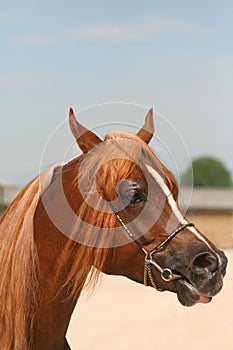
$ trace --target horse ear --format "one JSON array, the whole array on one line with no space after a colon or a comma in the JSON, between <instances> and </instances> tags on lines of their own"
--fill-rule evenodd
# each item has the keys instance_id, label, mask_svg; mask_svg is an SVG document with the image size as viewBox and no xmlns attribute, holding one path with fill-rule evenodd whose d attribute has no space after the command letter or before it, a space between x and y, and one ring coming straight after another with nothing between
<instances>
[{"instance_id":1,"label":"horse ear","mask_svg":"<svg viewBox=\"0 0 233 350\"><path fill-rule=\"evenodd\" d=\"M153 137L154 131L154 125L153 112L153 108L150 108L146 116L145 121L145 122L142 128L138 131L137 136L141 138L144 142L149 143L152 137Z\"/></svg>"},{"instance_id":2,"label":"horse ear","mask_svg":"<svg viewBox=\"0 0 233 350\"><path fill-rule=\"evenodd\" d=\"M72 108L70 108L69 113L69 123L71 131L76 140L78 145L80 148L84 153L88 153L93 147L102 142L102 140L95 134L91 131L87 129L79 123L78 123L76 119Z\"/></svg>"}]
</instances>

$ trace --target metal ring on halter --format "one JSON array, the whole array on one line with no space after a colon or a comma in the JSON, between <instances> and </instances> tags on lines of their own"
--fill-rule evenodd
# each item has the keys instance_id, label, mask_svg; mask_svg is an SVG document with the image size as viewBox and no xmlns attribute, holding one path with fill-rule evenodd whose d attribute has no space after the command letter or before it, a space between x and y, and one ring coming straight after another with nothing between
<instances>
[{"instance_id":1,"label":"metal ring on halter","mask_svg":"<svg viewBox=\"0 0 233 350\"><path fill-rule=\"evenodd\" d=\"M183 276L179 274L174 274L169 268L165 268L161 274L161 277L164 281L168 282L179 279L183 278Z\"/></svg>"},{"instance_id":2,"label":"metal ring on halter","mask_svg":"<svg viewBox=\"0 0 233 350\"><path fill-rule=\"evenodd\" d=\"M164 268L164 269L158 264L152 259L154 258L149 258L151 259L147 259L147 265L150 264L154 266L160 273L161 274L161 278L166 282L168 282L179 279L183 278L183 275L179 274L176 274L172 272L170 268ZM143 248L144 253L147 251ZM150 252L149 255L151 255Z\"/></svg>"}]
</instances>

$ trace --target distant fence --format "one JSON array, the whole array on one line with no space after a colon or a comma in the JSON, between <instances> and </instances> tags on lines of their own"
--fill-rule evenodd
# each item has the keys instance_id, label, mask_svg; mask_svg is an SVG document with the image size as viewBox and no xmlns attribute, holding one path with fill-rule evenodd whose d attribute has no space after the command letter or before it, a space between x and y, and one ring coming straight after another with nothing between
<instances>
[{"instance_id":1,"label":"distant fence","mask_svg":"<svg viewBox=\"0 0 233 350\"><path fill-rule=\"evenodd\" d=\"M194 188L191 200L188 206L188 211L187 215L190 220L194 222L197 228L220 248L233 248L233 188ZM183 188L181 191L182 197L186 203L186 207L191 191L187 188Z\"/></svg>"},{"instance_id":2,"label":"distant fence","mask_svg":"<svg viewBox=\"0 0 233 350\"><path fill-rule=\"evenodd\" d=\"M10 184L1 184L0 182L0 214L4 211L7 206L15 199L21 188L18 186Z\"/></svg>"}]
</instances>

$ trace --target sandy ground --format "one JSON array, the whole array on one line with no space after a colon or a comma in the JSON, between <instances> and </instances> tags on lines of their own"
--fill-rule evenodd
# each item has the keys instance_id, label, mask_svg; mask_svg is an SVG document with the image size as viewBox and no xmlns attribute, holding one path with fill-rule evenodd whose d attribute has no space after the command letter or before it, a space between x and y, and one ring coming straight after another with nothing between
<instances>
[{"instance_id":1,"label":"sandy ground","mask_svg":"<svg viewBox=\"0 0 233 350\"><path fill-rule=\"evenodd\" d=\"M214 298L209 305L199 305L189 308L182 307L177 300L175 295L167 292L161 293L132 282L125 278L104 276L101 284L91 296L82 295L75 309L69 329L67 337L71 346L72 350L136 350L147 349L200 350L215 350L220 349L233 350L233 299L233 250L227 250L226 254L230 260L224 287L220 294Z\"/></svg>"}]
</instances>

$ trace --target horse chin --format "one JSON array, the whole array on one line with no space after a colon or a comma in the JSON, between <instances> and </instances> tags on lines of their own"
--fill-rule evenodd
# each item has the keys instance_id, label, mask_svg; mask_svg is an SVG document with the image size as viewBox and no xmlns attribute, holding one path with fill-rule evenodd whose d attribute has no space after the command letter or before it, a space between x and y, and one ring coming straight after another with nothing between
<instances>
[{"instance_id":1,"label":"horse chin","mask_svg":"<svg viewBox=\"0 0 233 350\"><path fill-rule=\"evenodd\" d=\"M177 297L180 303L184 306L192 306L198 303L209 303L212 299L212 297L210 296L201 295L201 294L195 286L186 279L180 279L175 282L176 288Z\"/></svg>"}]
</instances>

